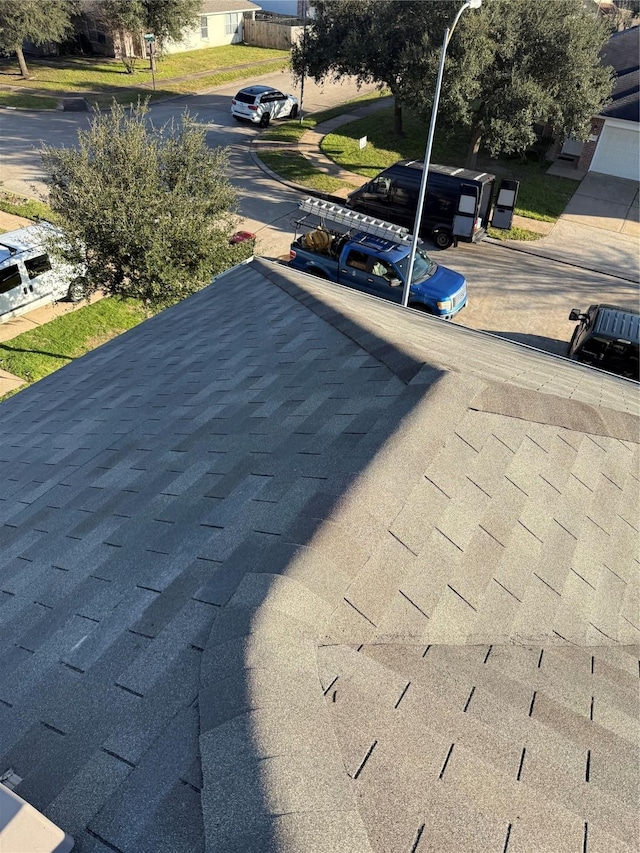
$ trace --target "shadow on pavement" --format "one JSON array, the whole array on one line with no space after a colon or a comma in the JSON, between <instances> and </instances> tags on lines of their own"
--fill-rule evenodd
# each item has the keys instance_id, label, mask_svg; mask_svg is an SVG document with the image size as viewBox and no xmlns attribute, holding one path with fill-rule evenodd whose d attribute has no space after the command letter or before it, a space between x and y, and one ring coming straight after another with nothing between
<instances>
[{"instance_id":1,"label":"shadow on pavement","mask_svg":"<svg viewBox=\"0 0 640 853\"><path fill-rule=\"evenodd\" d=\"M507 331L497 331L490 329L485 329L484 331L508 340L538 349L556 355L566 356L568 341L560 340L539 335Z\"/></svg>"}]
</instances>

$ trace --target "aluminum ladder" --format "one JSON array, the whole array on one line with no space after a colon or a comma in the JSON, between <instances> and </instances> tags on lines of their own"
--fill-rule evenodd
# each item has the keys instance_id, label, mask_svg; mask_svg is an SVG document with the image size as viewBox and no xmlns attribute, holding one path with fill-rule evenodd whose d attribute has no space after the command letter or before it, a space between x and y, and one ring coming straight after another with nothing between
<instances>
[{"instance_id":1,"label":"aluminum ladder","mask_svg":"<svg viewBox=\"0 0 640 853\"><path fill-rule=\"evenodd\" d=\"M392 224L380 219L363 214L340 206L334 203L312 197L308 197L301 202L299 206L303 212L312 214L326 220L337 224L344 225L370 235L384 238L400 244L410 244L412 236L407 228Z\"/></svg>"}]
</instances>

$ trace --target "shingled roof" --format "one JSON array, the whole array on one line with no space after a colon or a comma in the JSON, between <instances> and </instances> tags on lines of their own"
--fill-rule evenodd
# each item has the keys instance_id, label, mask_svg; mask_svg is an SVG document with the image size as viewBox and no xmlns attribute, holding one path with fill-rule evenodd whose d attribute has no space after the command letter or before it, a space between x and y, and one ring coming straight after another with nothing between
<instances>
[{"instance_id":1,"label":"shingled roof","mask_svg":"<svg viewBox=\"0 0 640 853\"><path fill-rule=\"evenodd\" d=\"M611 101L601 112L602 116L635 122L640 122L640 88L639 84L640 74L640 27L636 26L631 28L614 33L604 47L601 54L603 64L612 67L615 72L614 88L611 97Z\"/></svg>"},{"instance_id":2,"label":"shingled roof","mask_svg":"<svg viewBox=\"0 0 640 853\"><path fill-rule=\"evenodd\" d=\"M12 767L18 794L75 837L81 853L182 853L456 851L611 853L638 849L638 400L636 383L410 311L255 258L219 277L211 286L0 404L0 773Z\"/></svg>"}]
</instances>

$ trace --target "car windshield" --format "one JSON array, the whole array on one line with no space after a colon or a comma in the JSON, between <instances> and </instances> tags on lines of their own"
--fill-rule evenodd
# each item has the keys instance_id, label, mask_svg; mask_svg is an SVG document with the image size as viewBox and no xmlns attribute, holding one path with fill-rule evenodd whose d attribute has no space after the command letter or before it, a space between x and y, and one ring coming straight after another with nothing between
<instances>
[{"instance_id":1,"label":"car windshield","mask_svg":"<svg viewBox=\"0 0 640 853\"><path fill-rule=\"evenodd\" d=\"M422 280L431 276L436 271L437 265L424 251L418 248L416 252L413 269L412 281ZM402 273L403 278L407 278L409 255L396 264Z\"/></svg>"}]
</instances>

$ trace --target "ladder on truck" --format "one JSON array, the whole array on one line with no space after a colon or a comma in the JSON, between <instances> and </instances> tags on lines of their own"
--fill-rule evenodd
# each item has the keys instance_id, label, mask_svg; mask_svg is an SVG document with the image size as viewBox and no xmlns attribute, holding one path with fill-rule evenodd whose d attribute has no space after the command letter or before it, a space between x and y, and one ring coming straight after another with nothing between
<instances>
[{"instance_id":1,"label":"ladder on truck","mask_svg":"<svg viewBox=\"0 0 640 853\"><path fill-rule=\"evenodd\" d=\"M397 243L411 243L412 237L407 228L392 224L380 219L360 213L333 203L316 198L308 197L300 203L299 207L303 211L337 224L344 225L370 235L385 238Z\"/></svg>"}]
</instances>

